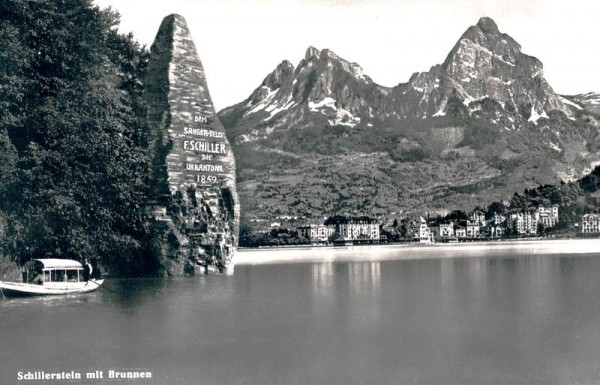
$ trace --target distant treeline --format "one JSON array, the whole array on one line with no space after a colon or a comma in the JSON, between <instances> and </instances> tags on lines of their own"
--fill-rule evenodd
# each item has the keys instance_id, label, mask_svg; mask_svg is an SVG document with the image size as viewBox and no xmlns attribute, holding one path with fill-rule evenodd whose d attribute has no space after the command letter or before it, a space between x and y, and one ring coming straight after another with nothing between
<instances>
[{"instance_id":1,"label":"distant treeline","mask_svg":"<svg viewBox=\"0 0 600 385\"><path fill-rule=\"evenodd\" d=\"M600 190L600 166L596 166L591 173L576 181L566 183L561 181L559 185L545 185L530 189L525 189L522 195L515 192L510 201L510 211L520 211L527 210L542 205L546 205L559 204L559 220L556 230L565 230L570 228L581 220L581 216L587 213L600 213L600 197L597 195Z\"/></svg>"},{"instance_id":2,"label":"distant treeline","mask_svg":"<svg viewBox=\"0 0 600 385\"><path fill-rule=\"evenodd\" d=\"M2 254L18 264L32 257L56 257L80 259L84 257L101 258L103 265L123 275L139 275L153 271L153 262L148 257L151 244L143 202L147 202L148 190L145 107L142 98L142 81L149 53L130 36L117 33L119 15L110 10L101 10L87 0L12 0L0 2L0 204L2 228L1 238Z\"/></svg>"},{"instance_id":3,"label":"distant treeline","mask_svg":"<svg viewBox=\"0 0 600 385\"><path fill-rule=\"evenodd\" d=\"M600 189L600 165L589 174L578 180L566 183L562 181L556 185L548 184L525 190L521 193L515 192L506 205L502 202L497 201L491 203L487 206L475 206L472 211L479 210L485 214L486 219L491 219L496 214L502 215L533 210L539 206L550 206L555 204L559 206L559 221L554 231L563 231L571 228L581 220L581 215L589 213L600 213L600 197L598 193ZM466 212L461 210L453 210L449 214L430 219L442 222L453 220L460 221L466 221L468 216ZM396 221L392 227L397 227L401 235L407 231L406 220L400 222Z\"/></svg>"},{"instance_id":4,"label":"distant treeline","mask_svg":"<svg viewBox=\"0 0 600 385\"><path fill-rule=\"evenodd\" d=\"M486 207L476 206L473 210L479 210L485 214L486 219L491 219L496 214L502 215L532 210L539 206L559 205L559 220L557 226L549 231L565 231L573 228L575 224L580 222L582 215L589 213L600 213L600 198L597 194L600 190L600 165L589 174L578 180L566 183L562 181L556 185L541 185L535 188L527 189L522 193L515 192L507 204L499 201L493 202ZM461 210L453 210L449 214L430 219L442 222L453 220L460 221L467 220L468 214ZM397 228L399 237L410 236L408 224L411 220L403 220L399 222L397 220L392 227Z\"/></svg>"},{"instance_id":5,"label":"distant treeline","mask_svg":"<svg viewBox=\"0 0 600 385\"><path fill-rule=\"evenodd\" d=\"M292 245L302 245L311 244L310 240L302 236L295 230L283 228L275 228L265 232L254 232L248 222L243 219L240 224L240 233L239 246L244 247L279 246Z\"/></svg>"}]
</instances>

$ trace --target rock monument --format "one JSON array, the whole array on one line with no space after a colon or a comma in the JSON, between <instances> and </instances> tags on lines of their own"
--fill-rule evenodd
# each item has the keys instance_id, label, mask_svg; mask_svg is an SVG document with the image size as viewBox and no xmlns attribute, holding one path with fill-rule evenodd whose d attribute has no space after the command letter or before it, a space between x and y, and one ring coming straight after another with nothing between
<instances>
[{"instance_id":1,"label":"rock monument","mask_svg":"<svg viewBox=\"0 0 600 385\"><path fill-rule=\"evenodd\" d=\"M234 156L223 127L215 111L208 89L203 68L184 18L178 15L168 15L162 22L151 49L145 83L145 96L148 106L149 133L148 138L149 156L152 163L151 173L153 202L155 244L161 267L166 275L174 275L216 272L231 274L233 270L233 256L236 250L239 224L239 205L236 188Z\"/></svg>"}]
</instances>

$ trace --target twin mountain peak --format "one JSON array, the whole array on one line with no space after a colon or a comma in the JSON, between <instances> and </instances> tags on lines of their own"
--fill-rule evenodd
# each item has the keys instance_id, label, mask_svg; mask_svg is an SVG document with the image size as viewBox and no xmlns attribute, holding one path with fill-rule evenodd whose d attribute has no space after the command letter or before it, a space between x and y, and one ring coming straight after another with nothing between
<instances>
[{"instance_id":1,"label":"twin mountain peak","mask_svg":"<svg viewBox=\"0 0 600 385\"><path fill-rule=\"evenodd\" d=\"M266 130L278 126L274 115L284 116L287 110L303 108L313 112L318 111L327 116L332 125L339 124L356 127L361 121L390 117L396 119L440 117L449 114L471 114L479 110L485 100L497 102L501 120L495 119L497 124L507 130L516 130L524 120L534 122L554 110L564 113L567 117L574 118L573 109L583 108L579 103L556 94L544 78L542 63L537 59L522 53L520 45L508 35L500 32L495 22L491 18L483 17L463 34L442 64L433 66L430 71L413 74L408 82L389 88L374 83L358 64L347 61L328 49L320 51L312 46L308 48L304 58L296 68L287 60L283 61L246 100L221 112L221 116L227 117L233 111L243 110L244 119L259 114L261 121L274 121ZM252 135L245 133L242 140L252 140ZM256 138L263 137L260 129Z\"/></svg>"},{"instance_id":2,"label":"twin mountain peak","mask_svg":"<svg viewBox=\"0 0 600 385\"><path fill-rule=\"evenodd\" d=\"M268 211L314 215L339 212L386 213L412 208L433 209L459 205L469 208L536 185L578 178L600 162L600 96L594 93L574 96L562 96L556 93L544 78L542 62L522 52L521 47L513 38L502 32L491 18L484 17L465 31L442 63L412 75L408 81L389 88L375 83L358 64L343 59L330 50L310 47L296 67L287 60L280 63L248 98L219 112L219 116L236 151L241 199L262 205L256 214L264 216ZM315 199L314 194L319 188L323 198ZM324 189L317 180L329 182ZM357 180L370 181L359 187Z\"/></svg>"}]
</instances>

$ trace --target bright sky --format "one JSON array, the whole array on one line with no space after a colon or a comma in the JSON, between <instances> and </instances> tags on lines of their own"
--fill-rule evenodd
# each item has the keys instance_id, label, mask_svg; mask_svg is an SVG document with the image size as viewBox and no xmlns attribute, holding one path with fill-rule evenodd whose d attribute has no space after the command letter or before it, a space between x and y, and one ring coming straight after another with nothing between
<instances>
[{"instance_id":1,"label":"bright sky","mask_svg":"<svg viewBox=\"0 0 600 385\"><path fill-rule=\"evenodd\" d=\"M441 63L464 31L484 15L495 20L501 32L507 33L521 44L523 52L542 60L546 79L556 92L569 95L593 91L600 92L600 21L600 1L592 0L304 0L94 0L102 8L110 6L121 14L121 32L133 32L139 42L150 48L163 17L175 12L185 17L205 69L211 95L217 110L244 100L281 61L287 59L296 66L310 45L320 49L328 48L347 60L358 63L375 82L390 87L408 80L413 72L428 71L431 66Z\"/></svg>"}]
</instances>

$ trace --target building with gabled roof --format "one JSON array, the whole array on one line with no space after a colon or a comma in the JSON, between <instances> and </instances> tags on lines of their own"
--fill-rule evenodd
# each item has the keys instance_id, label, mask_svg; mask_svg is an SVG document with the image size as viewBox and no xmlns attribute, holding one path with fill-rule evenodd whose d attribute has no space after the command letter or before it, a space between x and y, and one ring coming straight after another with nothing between
<instances>
[{"instance_id":1,"label":"building with gabled roof","mask_svg":"<svg viewBox=\"0 0 600 385\"><path fill-rule=\"evenodd\" d=\"M341 240L352 240L379 241L380 237L380 227L379 222L377 219L366 216L348 217L340 215L336 215L327 219L323 225L332 228L335 234L336 232Z\"/></svg>"}]
</instances>

